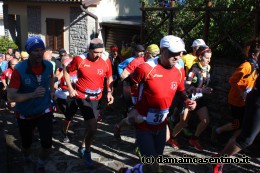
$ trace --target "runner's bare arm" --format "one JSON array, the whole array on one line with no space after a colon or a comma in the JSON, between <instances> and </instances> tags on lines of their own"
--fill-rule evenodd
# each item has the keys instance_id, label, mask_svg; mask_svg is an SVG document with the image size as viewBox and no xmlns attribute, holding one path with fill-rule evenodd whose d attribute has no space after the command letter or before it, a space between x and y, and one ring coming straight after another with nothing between
<instances>
[{"instance_id":1,"label":"runner's bare arm","mask_svg":"<svg viewBox=\"0 0 260 173\"><path fill-rule=\"evenodd\" d=\"M111 75L109 78L108 76L107 83L107 94L108 104L112 104L114 100L114 98L112 94L113 90L113 78Z\"/></svg>"},{"instance_id":2,"label":"runner's bare arm","mask_svg":"<svg viewBox=\"0 0 260 173\"><path fill-rule=\"evenodd\" d=\"M130 74L125 68L121 75L120 78L121 76L121 80L123 80L129 76Z\"/></svg>"},{"instance_id":3,"label":"runner's bare arm","mask_svg":"<svg viewBox=\"0 0 260 173\"><path fill-rule=\"evenodd\" d=\"M3 85L3 90L6 90L7 86L6 80L4 79L1 80Z\"/></svg>"}]
</instances>

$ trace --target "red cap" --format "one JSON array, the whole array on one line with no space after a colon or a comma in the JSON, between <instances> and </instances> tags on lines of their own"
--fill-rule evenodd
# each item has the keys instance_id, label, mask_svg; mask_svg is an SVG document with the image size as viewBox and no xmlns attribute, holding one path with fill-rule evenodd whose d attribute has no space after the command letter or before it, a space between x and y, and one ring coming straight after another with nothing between
<instances>
[{"instance_id":1,"label":"red cap","mask_svg":"<svg viewBox=\"0 0 260 173\"><path fill-rule=\"evenodd\" d=\"M118 47L116 46L110 46L110 50L113 51L118 51Z\"/></svg>"}]
</instances>

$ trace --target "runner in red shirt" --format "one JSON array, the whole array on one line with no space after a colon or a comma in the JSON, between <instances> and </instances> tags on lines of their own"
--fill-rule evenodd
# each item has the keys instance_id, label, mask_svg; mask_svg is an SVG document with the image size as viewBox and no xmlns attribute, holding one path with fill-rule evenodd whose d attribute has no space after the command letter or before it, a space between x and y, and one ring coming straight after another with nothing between
<instances>
[{"instance_id":1,"label":"runner in red shirt","mask_svg":"<svg viewBox=\"0 0 260 173\"><path fill-rule=\"evenodd\" d=\"M132 83L139 83L139 94L135 113L137 113L135 123L139 119L139 123L136 123L136 137L138 146L142 156L151 157L149 156L157 157L163 154L166 138L166 133L167 115L176 91L181 92L182 99L185 100L186 106L191 109L195 109L196 102L188 99L185 92L184 81L185 73L183 68L178 65L177 61L182 55L183 51L185 51L185 46L183 41L178 37L170 35L162 38L160 43L161 55L159 58L152 59L138 66L131 77ZM159 168L159 163L154 163L152 164L139 164L130 169L122 168L118 172L127 173L137 170L144 173L156 172Z\"/></svg>"},{"instance_id":2,"label":"runner in red shirt","mask_svg":"<svg viewBox=\"0 0 260 173\"><path fill-rule=\"evenodd\" d=\"M155 58L159 53L159 48L156 44L152 44L147 47L147 48L144 56L138 56L130 62L124 70L121 76L121 77L123 80L128 77L131 73L133 73L136 68L141 64L152 58ZM121 131L121 127L123 127L126 125L132 124L134 122L129 122L129 119L132 119L132 117L126 117L126 118L122 120L117 124L115 125L114 134L115 138L121 140L120 131ZM136 84L131 86L131 100L133 105L135 105L137 101L138 93L138 84ZM133 107L132 105L129 111L129 113L132 109ZM127 83L126 80L125 83Z\"/></svg>"},{"instance_id":3,"label":"runner in red shirt","mask_svg":"<svg viewBox=\"0 0 260 173\"><path fill-rule=\"evenodd\" d=\"M65 120L63 124L63 128L61 131L63 139L60 141L63 141L64 143L68 143L71 141L70 140L67 133L71 122L78 109L77 103L76 102L76 98L67 97L69 96L69 93L67 85L62 72L61 74L60 72L59 75L60 81L59 88L55 91L56 101L58 107L60 111L64 114L65 118ZM69 74L70 76L70 80L73 86L76 83L77 79L77 71L74 71ZM61 59L61 63L67 65L72 61L72 58L69 57L69 55L63 55ZM63 71L63 68L62 67L57 69L58 70L61 72Z\"/></svg>"},{"instance_id":4,"label":"runner in red shirt","mask_svg":"<svg viewBox=\"0 0 260 173\"><path fill-rule=\"evenodd\" d=\"M91 40L89 47L89 52L79 56L74 57L72 61L68 66L64 68L64 75L69 91L70 97L77 97L77 103L80 109L85 121L86 129L84 137L81 148L79 150L81 156L85 158L87 167L93 167L93 162L91 158L90 150L90 146L92 142L96 132L97 128L97 118L99 114L98 103L102 95L104 79L106 76L107 80L107 96L108 104L112 104L114 100L112 93L112 84L113 80L111 63L108 57L102 57L103 50L104 48L103 41L97 38ZM77 71L78 80L75 85L76 89L73 88L71 84L69 73L74 71Z\"/></svg>"},{"instance_id":5,"label":"runner in red shirt","mask_svg":"<svg viewBox=\"0 0 260 173\"><path fill-rule=\"evenodd\" d=\"M9 62L10 64L10 68L6 69L2 74L1 79L3 86L4 98L8 106L9 104L10 108L10 112L13 113L13 112L12 108L13 109L15 105L15 102L8 102L7 97L7 90L6 90L8 85L9 85L13 71L16 64L18 64L18 59L15 58L13 59Z\"/></svg>"},{"instance_id":6,"label":"runner in red shirt","mask_svg":"<svg viewBox=\"0 0 260 173\"><path fill-rule=\"evenodd\" d=\"M13 70L14 70L14 67L17 63L18 65L18 59L13 59L9 62L10 64L10 68L7 69L2 73L1 78L3 85L3 90L7 90L6 89L10 82Z\"/></svg>"}]
</instances>

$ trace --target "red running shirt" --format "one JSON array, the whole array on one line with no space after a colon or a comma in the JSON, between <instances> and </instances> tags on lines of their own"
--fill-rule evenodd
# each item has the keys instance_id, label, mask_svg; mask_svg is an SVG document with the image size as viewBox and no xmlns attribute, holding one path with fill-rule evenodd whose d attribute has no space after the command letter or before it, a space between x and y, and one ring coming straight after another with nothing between
<instances>
[{"instance_id":1,"label":"red running shirt","mask_svg":"<svg viewBox=\"0 0 260 173\"><path fill-rule=\"evenodd\" d=\"M166 69L159 63L159 59L158 58L152 59L142 64L137 67L133 74L132 79L135 83L139 83L139 94L137 103L136 108L140 115L147 117L148 109L157 109L162 110L169 109L172 103L174 97L177 90L181 91L185 90L184 83L185 72L183 68L178 64L171 69ZM167 117L161 124L157 125L152 125L145 122L144 123L136 124L137 128L145 130L154 130L162 128L167 122Z\"/></svg>"},{"instance_id":2,"label":"red running shirt","mask_svg":"<svg viewBox=\"0 0 260 173\"><path fill-rule=\"evenodd\" d=\"M78 98L85 99L85 94L87 90L92 91L96 90L101 90L100 94L96 97L90 98L90 100L98 100L102 97L102 93L104 85L104 78L106 77L108 78L112 76L112 66L110 61L109 58L104 59L100 58L93 62L87 59L88 54L84 54L84 55L77 56L73 58L72 62L68 65L68 68L69 72L77 71L78 80L76 83L76 90L78 94Z\"/></svg>"},{"instance_id":3,"label":"red running shirt","mask_svg":"<svg viewBox=\"0 0 260 173\"><path fill-rule=\"evenodd\" d=\"M2 80L6 80L7 84L8 84L11 78L13 70L10 68L6 69L2 74L1 78Z\"/></svg>"},{"instance_id":4,"label":"red running shirt","mask_svg":"<svg viewBox=\"0 0 260 173\"><path fill-rule=\"evenodd\" d=\"M145 62L144 57L138 56L140 57L137 57L130 62L126 68L126 69L130 74L133 73L133 72L136 68L138 66L141 64L143 64Z\"/></svg>"},{"instance_id":5,"label":"red running shirt","mask_svg":"<svg viewBox=\"0 0 260 173\"><path fill-rule=\"evenodd\" d=\"M126 68L126 69L130 74L133 73L136 68L137 67L141 64L143 64L145 62L144 57L138 56L140 57L137 57L130 62ZM133 85L131 88L131 95L137 97L138 95L138 87L137 85Z\"/></svg>"},{"instance_id":6,"label":"red running shirt","mask_svg":"<svg viewBox=\"0 0 260 173\"><path fill-rule=\"evenodd\" d=\"M77 71L74 71L69 73L70 77L70 80L73 87L75 82L73 81L77 80ZM64 76L62 76L62 78L60 80L60 88L66 90L68 90L68 87L65 80Z\"/></svg>"}]
</instances>

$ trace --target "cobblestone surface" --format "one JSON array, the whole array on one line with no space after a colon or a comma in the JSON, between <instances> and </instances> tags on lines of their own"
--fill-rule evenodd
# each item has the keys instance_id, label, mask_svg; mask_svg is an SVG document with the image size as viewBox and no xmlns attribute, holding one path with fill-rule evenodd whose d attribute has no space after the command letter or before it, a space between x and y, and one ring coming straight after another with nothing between
<instances>
[{"instance_id":1,"label":"cobblestone surface","mask_svg":"<svg viewBox=\"0 0 260 173\"><path fill-rule=\"evenodd\" d=\"M58 121L54 124L53 147L51 157L46 166L46 173L109 173L116 172L121 167L125 166L129 167L135 165L139 161L137 156L135 155L134 130L132 127L127 127L122 130L122 141L118 142L113 136L113 130L114 124L120 121L122 112L123 103L119 98L115 104L111 106L113 110L109 111L102 109L101 114L103 118L102 122L98 122L98 132L92 146L92 157L95 162L95 167L91 169L86 168L84 161L78 157L78 153L77 151L84 131L83 124L83 120L80 115L76 115L71 125L69 133L71 141L66 144L61 142L62 136L61 131L62 123L64 119L63 115L59 114L55 114L55 119ZM6 163L1 162L1 173L5 173L4 164L8 167L6 169L8 173L23 173L23 161L20 149L20 140L16 120L13 114L1 111L0 114L0 127L3 138L5 137L6 143L2 149L1 145L1 154L0 159L7 158ZM182 149L175 151L167 145L163 155L173 158L183 157L184 153L188 157L210 157L212 153L220 150L224 146L213 144L209 141L210 129L203 134L201 142L205 149L203 152L199 152L192 148L188 143L188 138L181 134L178 138ZM225 172L243 173L246 172L260 172L259 141L253 144L245 154L251 158L251 164L229 164L224 167ZM212 172L212 165L208 164L163 164L162 167L165 173L174 173L172 172L189 173L195 172L202 173L208 173ZM32 148L35 154L39 151L40 142L36 140L35 141ZM37 161L37 155L33 155L33 160ZM236 155L237 158L241 158L243 153ZM0 139L1 143L4 143L4 139ZM4 148L5 152L2 151Z\"/></svg>"}]
</instances>

